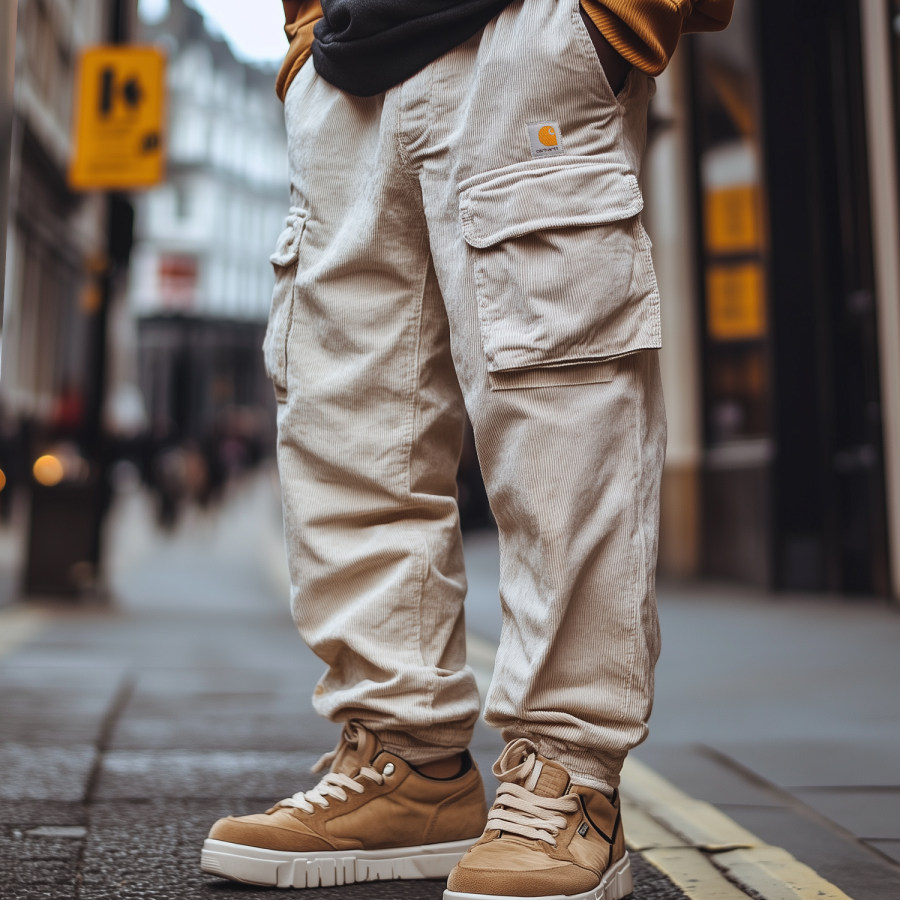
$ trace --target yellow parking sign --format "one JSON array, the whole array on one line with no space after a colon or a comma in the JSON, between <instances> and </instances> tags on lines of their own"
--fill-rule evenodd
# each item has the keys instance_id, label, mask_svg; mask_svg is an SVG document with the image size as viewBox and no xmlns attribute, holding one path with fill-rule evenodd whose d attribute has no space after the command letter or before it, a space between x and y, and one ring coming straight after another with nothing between
<instances>
[{"instance_id":1,"label":"yellow parking sign","mask_svg":"<svg viewBox=\"0 0 900 900\"><path fill-rule=\"evenodd\" d=\"M69 171L69 185L75 190L140 188L155 185L163 179L164 169L165 56L157 47L127 46L95 46L84 50L80 60L74 123L73 156Z\"/></svg>"}]
</instances>

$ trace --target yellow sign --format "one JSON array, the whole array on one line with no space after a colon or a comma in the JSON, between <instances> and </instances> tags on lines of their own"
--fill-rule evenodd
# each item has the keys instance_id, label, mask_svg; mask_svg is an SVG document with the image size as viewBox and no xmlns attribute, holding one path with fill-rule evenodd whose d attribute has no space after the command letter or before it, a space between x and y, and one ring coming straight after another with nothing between
<instances>
[{"instance_id":1,"label":"yellow sign","mask_svg":"<svg viewBox=\"0 0 900 900\"><path fill-rule=\"evenodd\" d=\"M164 175L163 137L165 97L165 55L155 47L123 46L105 46L85 49L80 60L73 139L74 151L69 173L69 185L76 190L137 188L151 186L160 182Z\"/></svg>"},{"instance_id":2,"label":"yellow sign","mask_svg":"<svg viewBox=\"0 0 900 900\"><path fill-rule=\"evenodd\" d=\"M760 250L761 238L759 216L759 189L756 185L747 184L707 191L705 195L705 226L707 251L713 254L726 254L752 252Z\"/></svg>"},{"instance_id":3,"label":"yellow sign","mask_svg":"<svg viewBox=\"0 0 900 900\"><path fill-rule=\"evenodd\" d=\"M709 336L716 340L742 340L760 338L766 334L765 296L762 264L749 263L736 266L714 265L707 270L707 328Z\"/></svg>"}]
</instances>

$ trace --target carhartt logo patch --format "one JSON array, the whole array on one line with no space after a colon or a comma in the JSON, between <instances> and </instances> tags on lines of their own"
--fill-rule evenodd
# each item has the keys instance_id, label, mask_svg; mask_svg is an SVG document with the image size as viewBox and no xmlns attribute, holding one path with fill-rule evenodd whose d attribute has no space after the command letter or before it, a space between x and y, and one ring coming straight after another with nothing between
<instances>
[{"instance_id":1,"label":"carhartt logo patch","mask_svg":"<svg viewBox=\"0 0 900 900\"><path fill-rule=\"evenodd\" d=\"M561 138L558 122L541 122L527 125L527 129L532 156L536 158L558 153L562 153Z\"/></svg>"},{"instance_id":2,"label":"carhartt logo patch","mask_svg":"<svg viewBox=\"0 0 900 900\"><path fill-rule=\"evenodd\" d=\"M578 834L583 837L587 835L589 828L588 823L584 820L577 830Z\"/></svg>"}]
</instances>

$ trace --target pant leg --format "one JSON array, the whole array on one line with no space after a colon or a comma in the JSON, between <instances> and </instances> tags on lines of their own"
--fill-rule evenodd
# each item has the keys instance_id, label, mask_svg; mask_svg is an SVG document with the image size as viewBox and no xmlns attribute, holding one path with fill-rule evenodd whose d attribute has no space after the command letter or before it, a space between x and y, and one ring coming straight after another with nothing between
<instances>
[{"instance_id":1,"label":"pant leg","mask_svg":"<svg viewBox=\"0 0 900 900\"><path fill-rule=\"evenodd\" d=\"M328 666L314 693L317 712L338 722L353 718L380 734L387 747L416 763L465 748L480 706L473 677L465 665L463 606L465 584L455 492L455 476L465 412L450 354L448 324L431 259L418 183L405 172L397 151L396 116L383 97L356 99L331 87L307 64L292 84L286 102L293 212L274 258L278 280L265 350L278 399L278 449L294 614L303 638Z\"/></svg>"},{"instance_id":2,"label":"pant leg","mask_svg":"<svg viewBox=\"0 0 900 900\"><path fill-rule=\"evenodd\" d=\"M659 640L654 591L659 485L665 444L665 423L656 352L659 341L659 298L646 234L641 224L640 166L651 82L635 71L617 99L607 83L579 14L577 0L513 2L479 36L446 55L402 86L401 120L406 152L420 179L435 264L450 321L454 359L473 426L488 493L500 530L503 631L485 717L509 739L527 735L548 755L563 761L580 781L606 790L616 787L624 755L646 736Z\"/></svg>"}]
</instances>

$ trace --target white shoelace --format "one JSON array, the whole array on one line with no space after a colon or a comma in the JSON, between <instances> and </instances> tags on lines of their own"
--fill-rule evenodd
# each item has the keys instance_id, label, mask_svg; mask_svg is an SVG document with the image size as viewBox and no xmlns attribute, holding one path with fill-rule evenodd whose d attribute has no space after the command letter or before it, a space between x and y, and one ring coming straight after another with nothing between
<instances>
[{"instance_id":1,"label":"white shoelace","mask_svg":"<svg viewBox=\"0 0 900 900\"><path fill-rule=\"evenodd\" d=\"M563 813L574 813L579 807L578 798L570 794L557 798L540 797L528 788L535 788L543 765L533 754L523 761L519 776L523 779L525 786L512 782L502 782L498 789L495 802L489 813L486 830L497 830L531 839L541 840L554 847L557 845L556 836L568 823Z\"/></svg>"},{"instance_id":2,"label":"white shoelace","mask_svg":"<svg viewBox=\"0 0 900 900\"><path fill-rule=\"evenodd\" d=\"M329 797L345 803L348 798L347 789L358 794L365 792L365 786L352 778L342 773L330 772L324 776L312 790L298 792L278 803L276 807L287 807L300 809L307 813L314 813L317 806L327 810L330 806ZM361 767L359 774L378 785L383 784L385 779L383 774L370 767Z\"/></svg>"}]
</instances>

